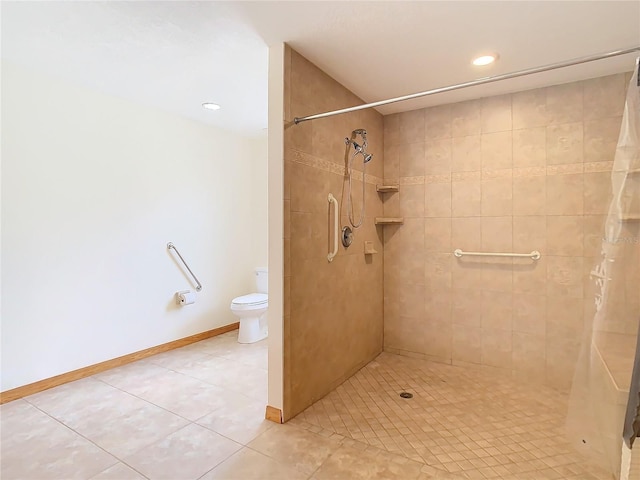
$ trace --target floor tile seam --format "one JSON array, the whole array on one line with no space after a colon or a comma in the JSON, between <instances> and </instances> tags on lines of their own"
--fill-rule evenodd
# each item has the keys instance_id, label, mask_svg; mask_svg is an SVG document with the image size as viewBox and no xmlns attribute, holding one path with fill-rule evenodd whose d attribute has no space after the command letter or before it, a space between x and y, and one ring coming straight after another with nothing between
<instances>
[{"instance_id":1,"label":"floor tile seam","mask_svg":"<svg viewBox=\"0 0 640 480\"><path fill-rule=\"evenodd\" d=\"M121 459L101 446L97 444L90 439L75 430L58 419L54 417L45 411L28 401L29 404L64 428L69 431L88 442L92 445L105 453L117 461L110 465L101 471L96 473L94 476L97 475L103 471L116 465L119 463L126 463Z\"/></svg>"},{"instance_id":2,"label":"floor tile seam","mask_svg":"<svg viewBox=\"0 0 640 480\"><path fill-rule=\"evenodd\" d=\"M210 469L208 470L203 474L195 479L193 480L200 480L210 473L216 468L226 461L234 455L242 451L244 447L245 448L248 448L240 443L240 448L234 451L230 454L220 461ZM237 443L239 442L234 442Z\"/></svg>"},{"instance_id":3,"label":"floor tile seam","mask_svg":"<svg viewBox=\"0 0 640 480\"><path fill-rule=\"evenodd\" d=\"M301 470L295 466L291 464L285 462L272 456L262 452L246 444L245 448L249 449L257 453L267 457L280 465L290 468L294 469L300 473L307 475L307 479L311 479L324 463L326 460L321 463L321 465L316 468L311 474L307 474L307 472ZM342 445L343 440L340 440L340 444L338 447L339 449ZM332 452L327 459L334 453ZM312 431L308 433L313 433Z\"/></svg>"},{"instance_id":4,"label":"floor tile seam","mask_svg":"<svg viewBox=\"0 0 640 480\"><path fill-rule=\"evenodd\" d=\"M136 394L127 391L120 388L107 383L109 385L127 394L145 402L153 406L187 421L189 423L195 423L195 421L189 418L184 417L184 416L170 410L151 401ZM208 415L214 412L215 410L205 414L204 416ZM171 433L175 433L176 429ZM177 429L183 428L182 426Z\"/></svg>"},{"instance_id":5,"label":"floor tile seam","mask_svg":"<svg viewBox=\"0 0 640 480\"><path fill-rule=\"evenodd\" d=\"M143 477L148 478L125 461L124 458L134 455L144 449L160 441L182 429L194 423L194 422L177 414L146 400L124 391L124 392L160 409L176 416L186 421L186 424L176 427L170 431L162 438L141 446L135 450L127 452L125 457L121 457L107 450L83 434L79 432L59 419L49 414L33 404L29 403L46 415L84 439L88 441L114 458L141 474ZM117 416L120 418L127 414ZM115 464L108 467L109 468L115 465Z\"/></svg>"}]
</instances>

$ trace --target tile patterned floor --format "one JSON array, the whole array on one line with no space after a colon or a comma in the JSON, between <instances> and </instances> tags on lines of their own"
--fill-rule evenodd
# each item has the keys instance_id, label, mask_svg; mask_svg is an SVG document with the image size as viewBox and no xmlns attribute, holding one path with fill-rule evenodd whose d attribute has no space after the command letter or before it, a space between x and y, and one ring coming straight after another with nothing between
<instances>
[{"instance_id":1,"label":"tile patterned floor","mask_svg":"<svg viewBox=\"0 0 640 480\"><path fill-rule=\"evenodd\" d=\"M592 466L587 466L583 457L573 451L565 439L564 426L566 411L566 397L550 388L532 387L482 371L430 362L384 353L324 398L307 409L291 422L296 425L317 432L332 432L466 478L475 479L610 479L609 475ZM412 399L402 399L398 394L404 390L414 395Z\"/></svg>"},{"instance_id":2,"label":"tile patterned floor","mask_svg":"<svg viewBox=\"0 0 640 480\"><path fill-rule=\"evenodd\" d=\"M587 470L562 441L560 433L564 399L552 391L524 389L481 373L383 353L354 377L284 426L265 421L267 344L238 345L235 331L0 406L0 476L3 480L90 479L115 480L165 479L176 480L264 479L285 480L401 479L428 480L494 478L517 480L575 479L586 480L609 479L591 468ZM397 395L403 388L415 394L412 400L401 400Z\"/></svg>"}]
</instances>

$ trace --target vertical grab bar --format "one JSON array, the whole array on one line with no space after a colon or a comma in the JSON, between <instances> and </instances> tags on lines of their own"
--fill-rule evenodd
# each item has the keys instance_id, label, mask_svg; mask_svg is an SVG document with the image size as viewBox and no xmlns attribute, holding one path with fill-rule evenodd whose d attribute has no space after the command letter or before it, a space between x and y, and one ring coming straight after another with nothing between
<instances>
[{"instance_id":1,"label":"vertical grab bar","mask_svg":"<svg viewBox=\"0 0 640 480\"><path fill-rule=\"evenodd\" d=\"M337 255L339 246L338 244L339 240L339 232L338 234L339 226L339 219L338 202L336 198L329 192L328 198L328 202L334 205L334 240L333 251L327 255L328 262L332 262L333 258Z\"/></svg>"},{"instance_id":2,"label":"vertical grab bar","mask_svg":"<svg viewBox=\"0 0 640 480\"><path fill-rule=\"evenodd\" d=\"M184 259L179 252L175 246L172 242L170 242L166 245L168 250L174 249L176 253L195 281L196 283L196 291L199 291L198 292L202 290L202 286L197 278L191 270Z\"/></svg>"}]
</instances>

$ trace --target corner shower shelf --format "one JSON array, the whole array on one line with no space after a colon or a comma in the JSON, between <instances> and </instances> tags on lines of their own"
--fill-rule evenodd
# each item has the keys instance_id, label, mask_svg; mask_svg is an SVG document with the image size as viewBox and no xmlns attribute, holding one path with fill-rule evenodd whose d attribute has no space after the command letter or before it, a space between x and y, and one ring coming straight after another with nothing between
<instances>
[{"instance_id":1,"label":"corner shower shelf","mask_svg":"<svg viewBox=\"0 0 640 480\"><path fill-rule=\"evenodd\" d=\"M381 193L385 193L398 192L399 190L399 185L376 185L376 188L377 192Z\"/></svg>"},{"instance_id":2,"label":"corner shower shelf","mask_svg":"<svg viewBox=\"0 0 640 480\"><path fill-rule=\"evenodd\" d=\"M399 225L404 223L404 218L402 217L376 217L375 220L375 224L378 225Z\"/></svg>"},{"instance_id":3,"label":"corner shower shelf","mask_svg":"<svg viewBox=\"0 0 640 480\"><path fill-rule=\"evenodd\" d=\"M623 222L640 221L640 213L638 214L624 214L620 215L619 219L622 223Z\"/></svg>"}]
</instances>

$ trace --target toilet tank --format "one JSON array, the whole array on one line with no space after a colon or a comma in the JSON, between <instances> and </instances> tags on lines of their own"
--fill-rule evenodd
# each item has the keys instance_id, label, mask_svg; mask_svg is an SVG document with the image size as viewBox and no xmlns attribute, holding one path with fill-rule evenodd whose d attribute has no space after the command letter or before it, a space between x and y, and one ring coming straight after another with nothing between
<instances>
[{"instance_id":1,"label":"toilet tank","mask_svg":"<svg viewBox=\"0 0 640 480\"><path fill-rule=\"evenodd\" d=\"M259 267L255 269L256 281L256 288L258 293L263 293L268 294L268 269L265 267Z\"/></svg>"}]
</instances>

